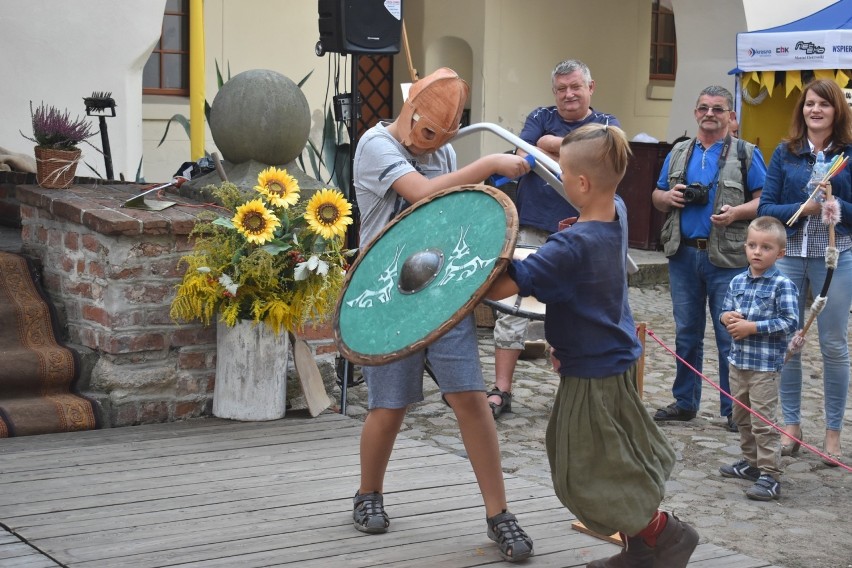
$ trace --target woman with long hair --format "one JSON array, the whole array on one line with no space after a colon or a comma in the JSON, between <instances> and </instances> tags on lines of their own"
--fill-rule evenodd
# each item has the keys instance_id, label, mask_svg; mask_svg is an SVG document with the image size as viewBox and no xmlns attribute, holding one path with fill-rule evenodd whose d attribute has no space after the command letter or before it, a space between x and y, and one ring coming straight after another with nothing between
<instances>
[{"instance_id":1,"label":"woman with long hair","mask_svg":"<svg viewBox=\"0 0 852 568\"><path fill-rule=\"evenodd\" d=\"M848 342L848 321L852 299L852 168L846 168L830 179L831 196L836 202L840 215L839 222L824 220L823 211L824 192L819 192L813 197L812 171L821 152L827 164L836 156L852 154L852 114L842 91L834 81L820 79L805 85L793 112L789 136L776 147L771 159L758 210L758 215L770 215L786 223L798 213L798 218L787 230L786 255L777 262L778 268L795 283L799 291L799 321L804 323L809 286L814 298L820 293L829 271L826 255L829 244L829 225L835 225L837 261L824 305L816 319L823 369L825 427L824 452L836 460L842 456L840 438L850 379L850 362ZM779 392L786 433L801 439L801 404L802 376L801 353L796 353L782 368ZM794 455L801 445L787 438L781 450L784 455ZM830 460L824 460L827 465L837 465Z\"/></svg>"}]
</instances>

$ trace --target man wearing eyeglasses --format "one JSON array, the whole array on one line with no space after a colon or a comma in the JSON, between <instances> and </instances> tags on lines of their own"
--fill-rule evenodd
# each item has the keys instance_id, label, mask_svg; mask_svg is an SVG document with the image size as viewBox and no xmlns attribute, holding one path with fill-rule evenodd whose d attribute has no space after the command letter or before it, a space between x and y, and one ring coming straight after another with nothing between
<instances>
[{"instance_id":1,"label":"man wearing eyeglasses","mask_svg":"<svg viewBox=\"0 0 852 568\"><path fill-rule=\"evenodd\" d=\"M585 124L596 123L621 126L615 116L594 110L589 104L596 86L588 66L577 60L565 60L556 65L551 75L552 89L555 99L555 105L535 108L528 116L519 137L540 149L558 162L561 141L565 135ZM559 222L565 219L578 216L578 212L537 174L531 172L520 179L515 200L519 216L518 245L541 246L549 235L557 231ZM495 353L495 387L487 394L494 419L511 410L513 373L525 343L529 319L499 313L494 327ZM525 155L524 151L518 150L518 154Z\"/></svg>"},{"instance_id":2,"label":"man wearing eyeglasses","mask_svg":"<svg viewBox=\"0 0 852 568\"><path fill-rule=\"evenodd\" d=\"M702 379L686 365L701 373L702 367L707 305L710 311L718 353L718 383L726 393L730 393L727 361L732 338L720 321L723 300L730 281L747 266L744 245L749 221L757 216L757 207L766 176L765 162L758 148L731 136L728 129L735 118L732 93L720 86L710 86L701 91L694 110L698 131L695 137L675 144L666 158L652 196L653 206L669 215L661 231L661 241L668 259L669 279L676 331L676 350L678 357L672 391L675 401L665 408L659 409L653 417L658 421L688 421L696 416L701 401ZM732 418L732 401L720 392L720 413L728 430L735 432L738 428Z\"/></svg>"}]
</instances>

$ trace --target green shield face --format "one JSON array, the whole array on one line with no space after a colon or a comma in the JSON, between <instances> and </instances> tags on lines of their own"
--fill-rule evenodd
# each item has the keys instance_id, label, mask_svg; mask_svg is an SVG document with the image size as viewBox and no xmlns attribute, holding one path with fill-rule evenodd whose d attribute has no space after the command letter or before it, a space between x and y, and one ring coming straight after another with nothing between
<instances>
[{"instance_id":1,"label":"green shield face","mask_svg":"<svg viewBox=\"0 0 852 568\"><path fill-rule=\"evenodd\" d=\"M390 362L425 347L470 313L508 262L516 240L517 216L514 206L506 195L486 185L451 187L413 205L387 226L362 254L350 270L335 315L335 336L341 353L352 362L370 365Z\"/></svg>"}]
</instances>

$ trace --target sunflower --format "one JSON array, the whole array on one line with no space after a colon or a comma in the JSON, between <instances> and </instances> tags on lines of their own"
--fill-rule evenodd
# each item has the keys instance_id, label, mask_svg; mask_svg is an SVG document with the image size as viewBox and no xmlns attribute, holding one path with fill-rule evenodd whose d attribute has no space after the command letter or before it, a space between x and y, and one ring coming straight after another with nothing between
<instances>
[{"instance_id":1,"label":"sunflower","mask_svg":"<svg viewBox=\"0 0 852 568\"><path fill-rule=\"evenodd\" d=\"M232 221L237 230L251 243L262 244L272 239L275 229L280 225L280 221L265 207L261 199L255 199L244 204L238 207Z\"/></svg>"},{"instance_id":2,"label":"sunflower","mask_svg":"<svg viewBox=\"0 0 852 568\"><path fill-rule=\"evenodd\" d=\"M286 170L273 167L269 167L258 174L258 184L255 189L266 196L271 205L278 207L288 208L298 202L300 189L298 182L295 178L288 174Z\"/></svg>"},{"instance_id":3,"label":"sunflower","mask_svg":"<svg viewBox=\"0 0 852 568\"><path fill-rule=\"evenodd\" d=\"M327 189L322 189L312 196L306 208L305 218L311 230L326 239L330 239L336 236L342 236L346 230L346 226L352 223L351 213L352 207L339 191Z\"/></svg>"}]
</instances>

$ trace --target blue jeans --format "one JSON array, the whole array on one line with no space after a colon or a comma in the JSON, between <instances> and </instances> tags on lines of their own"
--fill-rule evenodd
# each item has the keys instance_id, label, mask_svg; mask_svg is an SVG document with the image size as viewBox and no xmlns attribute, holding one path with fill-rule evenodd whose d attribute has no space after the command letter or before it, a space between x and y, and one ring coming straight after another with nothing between
<instances>
[{"instance_id":1,"label":"blue jeans","mask_svg":"<svg viewBox=\"0 0 852 568\"><path fill-rule=\"evenodd\" d=\"M826 304L816 320L823 365L824 407L826 429L840 431L842 427L850 378L850 362L848 342L848 321L852 299L852 251L848 250L840 254L826 298ZM799 291L799 327L803 328L809 315L806 311L807 292L810 285L815 298L821 291L827 271L824 258L785 257L777 261L778 268L795 283ZM800 411L801 407L802 376L801 353L797 353L782 368L779 392L784 423L788 425L801 423ZM812 334L808 334L804 349L813 349Z\"/></svg>"},{"instance_id":2,"label":"blue jeans","mask_svg":"<svg viewBox=\"0 0 852 568\"><path fill-rule=\"evenodd\" d=\"M707 251L681 245L676 254L668 258L669 279L676 330L676 354L698 371L702 373L706 312L708 304L714 329L719 361L719 385L726 393L730 393L728 358L731 345L731 336L719 320L724 299L732 278L746 269L742 268L719 268L710 263ZM689 411L699 411L703 380L678 359L676 366L676 374L672 388L673 395L679 408ZM720 392L720 416L730 416L732 411L732 403L729 397Z\"/></svg>"}]
</instances>

